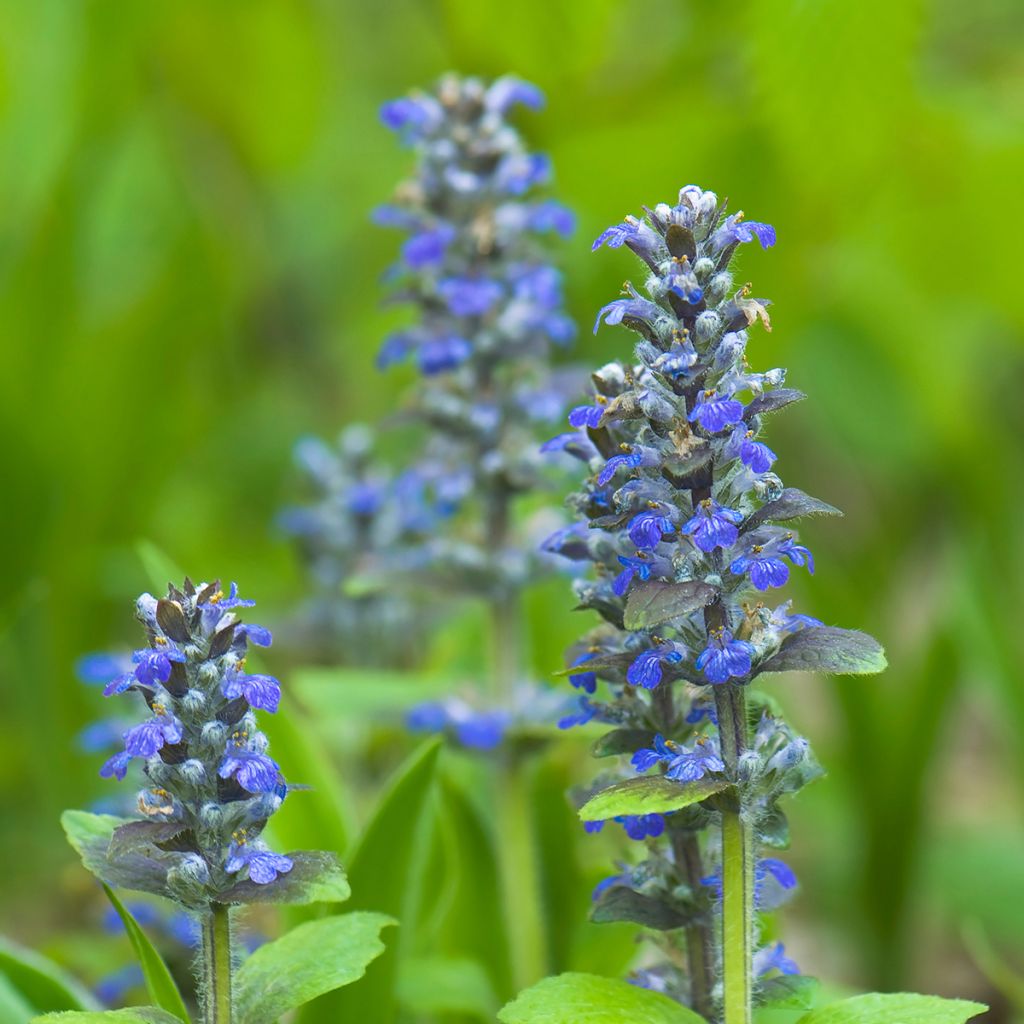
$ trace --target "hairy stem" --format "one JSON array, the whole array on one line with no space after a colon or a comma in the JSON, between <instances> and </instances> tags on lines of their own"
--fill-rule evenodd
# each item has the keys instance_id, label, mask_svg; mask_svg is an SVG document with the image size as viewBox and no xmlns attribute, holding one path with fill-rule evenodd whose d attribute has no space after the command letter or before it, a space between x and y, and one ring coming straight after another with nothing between
<instances>
[{"instance_id":1,"label":"hairy stem","mask_svg":"<svg viewBox=\"0 0 1024 1024\"><path fill-rule=\"evenodd\" d=\"M230 908L226 905L213 902L209 916L204 921L202 934L204 974L205 1024L232 1024L232 978Z\"/></svg>"},{"instance_id":2,"label":"hairy stem","mask_svg":"<svg viewBox=\"0 0 1024 1024\"><path fill-rule=\"evenodd\" d=\"M711 1016L711 989L713 973L713 960L712 931L706 917L702 916L690 923L685 929L692 1009L708 1020ZM698 837L694 831L673 832L672 841L676 862L683 872L692 892L699 894L704 873Z\"/></svg>"},{"instance_id":3,"label":"hairy stem","mask_svg":"<svg viewBox=\"0 0 1024 1024\"><path fill-rule=\"evenodd\" d=\"M723 1016L724 1024L750 1024L752 1008L753 951L755 918L754 897L754 875L755 859L753 831L743 812L738 796L733 796L733 802L722 809L722 940ZM746 694L742 685L723 683L714 688L723 758L728 774L735 779L739 757L746 747Z\"/></svg>"}]
</instances>

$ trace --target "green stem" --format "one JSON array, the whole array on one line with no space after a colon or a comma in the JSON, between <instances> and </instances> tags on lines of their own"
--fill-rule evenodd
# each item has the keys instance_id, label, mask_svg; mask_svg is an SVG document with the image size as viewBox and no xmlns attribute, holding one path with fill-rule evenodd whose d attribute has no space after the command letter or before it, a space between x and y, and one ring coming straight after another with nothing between
<instances>
[{"instance_id":1,"label":"green stem","mask_svg":"<svg viewBox=\"0 0 1024 1024\"><path fill-rule=\"evenodd\" d=\"M723 1024L750 1024L752 1008L753 952L755 919L754 898L754 877L755 857L753 832L744 815L738 796L734 794L732 800L722 809L722 940ZM745 689L741 685L726 683L714 687L723 758L728 774L735 778L738 760L746 747L746 710Z\"/></svg>"},{"instance_id":2,"label":"green stem","mask_svg":"<svg viewBox=\"0 0 1024 1024\"><path fill-rule=\"evenodd\" d=\"M498 846L505 915L508 928L512 980L516 991L520 991L546 976L548 963L547 938L543 910L544 904L539 865L539 852L535 840L529 793L528 765L513 753L502 763L498 778Z\"/></svg>"},{"instance_id":3,"label":"green stem","mask_svg":"<svg viewBox=\"0 0 1024 1024\"><path fill-rule=\"evenodd\" d=\"M711 929L706 918L702 916L688 925L685 930L687 958L692 1009L706 1019L711 1018L711 980L713 976ZM704 874L699 842L695 832L678 832L673 835L673 843L676 861L682 868L692 892L697 893L701 891L701 880Z\"/></svg>"},{"instance_id":4,"label":"green stem","mask_svg":"<svg viewBox=\"0 0 1024 1024\"><path fill-rule=\"evenodd\" d=\"M230 909L227 905L212 903L210 913L203 924L203 952L205 995L205 1024L231 1024L232 1017L231 964L231 940Z\"/></svg>"}]
</instances>

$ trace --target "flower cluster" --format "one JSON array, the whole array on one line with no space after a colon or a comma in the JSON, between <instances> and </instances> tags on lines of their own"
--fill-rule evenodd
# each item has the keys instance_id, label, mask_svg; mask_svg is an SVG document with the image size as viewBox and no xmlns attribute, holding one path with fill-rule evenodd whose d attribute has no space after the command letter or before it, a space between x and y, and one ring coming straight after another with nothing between
<instances>
[{"instance_id":1,"label":"flower cluster","mask_svg":"<svg viewBox=\"0 0 1024 1024\"><path fill-rule=\"evenodd\" d=\"M398 187L393 202L375 211L376 222L405 232L400 261L388 274L394 300L414 306L415 320L387 339L378 358L381 367L410 358L424 375L413 396L412 413L428 430L421 462L446 481L450 494L464 500L459 525L432 540L423 566L431 580L461 592L499 599L517 591L542 563L513 536L509 510L515 498L538 485L544 464L535 447L536 424L555 421L564 408L568 388L547 364L550 348L570 341L575 327L562 308L561 274L546 260L542 236L571 232L573 217L561 204L533 195L551 176L548 158L526 151L521 138L506 118L516 105L538 110L544 99L535 86L507 76L490 83L449 75L430 93L416 93L384 105L381 118L416 154L416 175Z\"/></svg>"},{"instance_id":2,"label":"flower cluster","mask_svg":"<svg viewBox=\"0 0 1024 1024\"><path fill-rule=\"evenodd\" d=\"M593 245L629 248L643 263L646 281L601 309L596 323L622 324L639 335L634 362L609 364L593 375L594 394L569 414L570 430L547 443L585 463L587 480L570 501L580 520L547 540L547 550L592 563L593 573L575 584L580 605L598 611L604 622L570 651L569 681L580 691L578 713L561 721L563 728L599 720L615 727L595 748L599 755L631 755L618 783L592 799L580 810L584 820L669 810L660 828L634 831L649 843L650 859L606 881L595 895L595 920L633 920L658 931L666 960L644 974L706 1016L722 996L723 952L720 919L726 816L749 831L750 847L781 847L787 843L786 821L776 802L818 773L808 746L749 683L761 673L797 668L842 672L877 671L882 651L866 634L830 628L767 595L788 581L793 566L814 573L814 558L787 525L800 516L837 511L782 482L775 470L777 455L760 437L767 416L805 396L784 385L785 370L753 371L745 360L750 328L759 324L769 331L768 302L735 285L729 266L739 245L757 240L765 249L776 242L773 227L726 213L716 194L688 185L675 205L663 204L607 229ZM790 870L775 857L761 857L746 867L760 907L775 906L796 884ZM751 988L796 968L780 948L766 946L745 962ZM597 700L599 679L607 683L607 696Z\"/></svg>"},{"instance_id":3,"label":"flower cluster","mask_svg":"<svg viewBox=\"0 0 1024 1024\"><path fill-rule=\"evenodd\" d=\"M124 779L131 762L141 763L146 783L137 795L138 818L115 831L111 846L133 856L129 863L147 876L132 887L169 894L188 906L201 907L215 899L225 902L243 898L245 885L266 886L293 870L295 859L271 851L260 837L267 822L289 791L277 763L269 756L266 736L257 728L256 711L277 712L282 688L274 677L246 670L248 645L269 647L272 634L262 626L242 622L239 613L255 603L239 597L235 583L224 594L218 582L195 585L187 577L181 589L171 586L163 599L144 593L137 603L137 615L146 630L148 645L132 653L128 665L92 660L87 670L97 673L121 669L104 686L105 696L131 694L142 698L146 717L123 732L123 748L108 759L99 772L106 778Z\"/></svg>"},{"instance_id":4,"label":"flower cluster","mask_svg":"<svg viewBox=\"0 0 1024 1024\"><path fill-rule=\"evenodd\" d=\"M333 447L314 437L303 438L295 447L294 457L310 496L309 502L284 509L278 518L279 526L295 540L311 578L310 596L288 634L289 641L326 659L353 664L403 666L414 660L419 649L417 638L424 611L395 588L370 585L383 561L396 569L409 567L397 563L396 552L408 560L442 520L453 513L464 496L460 484L424 464L395 475L373 457L373 432L362 424L346 427Z\"/></svg>"}]
</instances>

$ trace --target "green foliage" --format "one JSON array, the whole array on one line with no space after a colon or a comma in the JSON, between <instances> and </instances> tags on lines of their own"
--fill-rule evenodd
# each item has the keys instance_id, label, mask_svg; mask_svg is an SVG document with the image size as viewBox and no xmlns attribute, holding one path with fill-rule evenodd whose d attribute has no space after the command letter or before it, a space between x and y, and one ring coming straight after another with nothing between
<instances>
[{"instance_id":1,"label":"green foliage","mask_svg":"<svg viewBox=\"0 0 1024 1024\"><path fill-rule=\"evenodd\" d=\"M118 1010L96 1011L73 1011L43 1015L34 1018L31 1024L92 1024L175 1024L179 1018L157 1007L134 1007Z\"/></svg>"},{"instance_id":2,"label":"green foliage","mask_svg":"<svg viewBox=\"0 0 1024 1024\"><path fill-rule=\"evenodd\" d=\"M961 1024L988 1010L983 1004L961 1000L953 1000L930 996L904 993L888 994L873 993L853 997L812 1011L799 1019L799 1024Z\"/></svg>"},{"instance_id":3,"label":"green foliage","mask_svg":"<svg viewBox=\"0 0 1024 1024\"><path fill-rule=\"evenodd\" d=\"M292 869L268 884L258 884L246 879L217 894L216 902L230 904L251 904L255 903L301 905L323 902L344 902L351 894L349 883L334 854L316 851L293 851L288 854L293 863Z\"/></svg>"},{"instance_id":4,"label":"green foliage","mask_svg":"<svg viewBox=\"0 0 1024 1024\"><path fill-rule=\"evenodd\" d=\"M614 784L591 798L579 811L579 817L583 820L604 820L621 815L639 815L674 811L702 801L728 788L729 782L719 779L706 778L692 782L679 782L660 776L651 776L630 779Z\"/></svg>"},{"instance_id":5,"label":"green foliage","mask_svg":"<svg viewBox=\"0 0 1024 1024\"><path fill-rule=\"evenodd\" d=\"M233 988L235 1013L238 1024L270 1024L284 1014L324 994L352 983L364 975L367 965L382 953L385 947L379 936L382 929L397 922L385 915L363 912L356 912L309 922L296 927L280 938L260 947L249 956L236 973Z\"/></svg>"},{"instance_id":6,"label":"green foliage","mask_svg":"<svg viewBox=\"0 0 1024 1024\"><path fill-rule=\"evenodd\" d=\"M503 1024L621 1024L624 1020L634 1024L704 1024L703 1018L665 996L622 981L581 973L567 973L546 979L520 994L500 1011L498 1018Z\"/></svg>"},{"instance_id":7,"label":"green foliage","mask_svg":"<svg viewBox=\"0 0 1024 1024\"><path fill-rule=\"evenodd\" d=\"M353 888L352 909L374 909L394 917L407 931L416 919L424 882L424 838L433 812L435 797L434 783L440 746L438 740L430 740L415 750L395 773L372 818L348 859L348 874ZM370 1019L386 1024L394 1018L397 1007L395 982L403 940L402 934L378 961L362 984L334 995L323 1005L330 1008L331 1019Z\"/></svg>"},{"instance_id":8,"label":"green foliage","mask_svg":"<svg viewBox=\"0 0 1024 1024\"><path fill-rule=\"evenodd\" d=\"M481 1021L493 1021L498 1001L487 974L479 962L468 959L455 959L433 956L429 957L410 957L401 966L398 981L398 995L402 1006L417 1014L464 1014Z\"/></svg>"},{"instance_id":9,"label":"green foliage","mask_svg":"<svg viewBox=\"0 0 1024 1024\"><path fill-rule=\"evenodd\" d=\"M27 1006L33 1013L50 1011L99 1009L95 999L85 988L53 962L35 951L24 948L0 935L0 976L4 984L0 1020L7 1024L6 1015ZM16 1024L20 1024L26 1017L20 1017Z\"/></svg>"},{"instance_id":10,"label":"green foliage","mask_svg":"<svg viewBox=\"0 0 1024 1024\"><path fill-rule=\"evenodd\" d=\"M127 909L123 905L109 886L104 884L104 892L124 925L130 941L142 969L147 992L155 1005L179 1020L187 1023L190 1018L177 986L164 960Z\"/></svg>"}]
</instances>

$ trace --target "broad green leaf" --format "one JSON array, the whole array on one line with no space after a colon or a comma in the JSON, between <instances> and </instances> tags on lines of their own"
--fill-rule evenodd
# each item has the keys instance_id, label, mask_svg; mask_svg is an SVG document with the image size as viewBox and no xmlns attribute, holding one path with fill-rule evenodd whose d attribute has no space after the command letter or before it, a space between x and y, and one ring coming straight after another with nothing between
<instances>
[{"instance_id":1,"label":"broad green leaf","mask_svg":"<svg viewBox=\"0 0 1024 1024\"><path fill-rule=\"evenodd\" d=\"M159 1008L146 1006L104 1011L73 1011L47 1014L33 1018L31 1024L179 1024L179 1018Z\"/></svg>"},{"instance_id":2,"label":"broad green leaf","mask_svg":"<svg viewBox=\"0 0 1024 1024\"><path fill-rule=\"evenodd\" d=\"M717 588L701 581L694 580L676 583L657 580L635 583L630 590L625 607L624 623L627 630L652 629L674 618L690 614L710 604L718 594Z\"/></svg>"},{"instance_id":3,"label":"broad green leaf","mask_svg":"<svg viewBox=\"0 0 1024 1024\"><path fill-rule=\"evenodd\" d=\"M592 797L579 811L579 816L583 821L605 820L622 815L638 815L673 811L701 801L729 787L730 783L723 779L706 778L693 782L679 782L659 776L629 779L611 786Z\"/></svg>"},{"instance_id":4,"label":"broad green leaf","mask_svg":"<svg viewBox=\"0 0 1024 1024\"><path fill-rule=\"evenodd\" d=\"M484 967L476 960L432 956L410 958L401 965L398 981L398 997L403 1007L418 1016L441 1014L466 1014L491 1022L499 1003Z\"/></svg>"},{"instance_id":5,"label":"broad green leaf","mask_svg":"<svg viewBox=\"0 0 1024 1024\"><path fill-rule=\"evenodd\" d=\"M373 817L348 859L348 876L353 890L352 909L374 910L391 915L410 933L417 914L422 880L420 873L425 828L435 795L434 785L440 742L434 738L417 748L397 771L381 800ZM377 1024L388 1024L396 1015L395 982L401 935L398 940L374 966L362 984L334 993L328 997L329 1013L324 1019L339 1020L372 1020Z\"/></svg>"},{"instance_id":6,"label":"broad green leaf","mask_svg":"<svg viewBox=\"0 0 1024 1024\"><path fill-rule=\"evenodd\" d=\"M988 1010L985 1005L969 1001L944 999L933 996L903 993L886 994L872 993L854 997L814 1010L799 1019L799 1024L961 1024Z\"/></svg>"},{"instance_id":7,"label":"broad green leaf","mask_svg":"<svg viewBox=\"0 0 1024 1024\"><path fill-rule=\"evenodd\" d=\"M580 973L567 973L546 979L522 992L499 1012L498 1019L504 1024L643 1024L707 1024L702 1017L666 996L620 980Z\"/></svg>"},{"instance_id":8,"label":"broad green leaf","mask_svg":"<svg viewBox=\"0 0 1024 1024\"><path fill-rule=\"evenodd\" d=\"M49 959L34 951L23 947L4 937L0 937L0 973L6 977L11 987L27 1001L35 1012L67 1010L99 1009L100 1005L86 988Z\"/></svg>"},{"instance_id":9,"label":"broad green leaf","mask_svg":"<svg viewBox=\"0 0 1024 1024\"><path fill-rule=\"evenodd\" d=\"M786 637L778 652L757 668L755 673L793 671L805 671L838 674L872 674L882 672L887 666L883 648L873 637L861 631L822 626L810 626Z\"/></svg>"},{"instance_id":10,"label":"broad green leaf","mask_svg":"<svg viewBox=\"0 0 1024 1024\"><path fill-rule=\"evenodd\" d=\"M104 884L104 892L123 923L131 943L142 968L148 995L156 1005L184 1022L189 1022L189 1015L175 982L165 962L128 910L123 905L108 885Z\"/></svg>"},{"instance_id":11,"label":"broad green leaf","mask_svg":"<svg viewBox=\"0 0 1024 1024\"><path fill-rule=\"evenodd\" d=\"M237 1024L270 1024L285 1013L338 988L352 983L364 975L367 965L385 950L379 934L383 928L396 923L391 917L369 912L355 912L308 922L293 929L278 939L259 947L239 968L233 981Z\"/></svg>"},{"instance_id":12,"label":"broad green leaf","mask_svg":"<svg viewBox=\"0 0 1024 1024\"><path fill-rule=\"evenodd\" d=\"M321 851L293 851L288 854L294 864L291 870L278 876L272 883L259 885L246 878L214 896L217 902L231 904L251 904L255 903L304 905L321 902L344 902L352 895L349 883L334 854Z\"/></svg>"},{"instance_id":13,"label":"broad green leaf","mask_svg":"<svg viewBox=\"0 0 1024 1024\"><path fill-rule=\"evenodd\" d=\"M78 810L68 810L61 817L61 823L69 842L79 855L85 867L105 884L162 895L166 894L167 862L139 851L127 852L115 858L111 857L109 852L114 831L131 820L109 815L100 815Z\"/></svg>"},{"instance_id":14,"label":"broad green leaf","mask_svg":"<svg viewBox=\"0 0 1024 1024\"><path fill-rule=\"evenodd\" d=\"M158 595L165 593L169 582L179 586L185 575L163 549L148 539L140 539L135 544L136 552L149 582L149 586L153 588L154 593Z\"/></svg>"}]
</instances>

